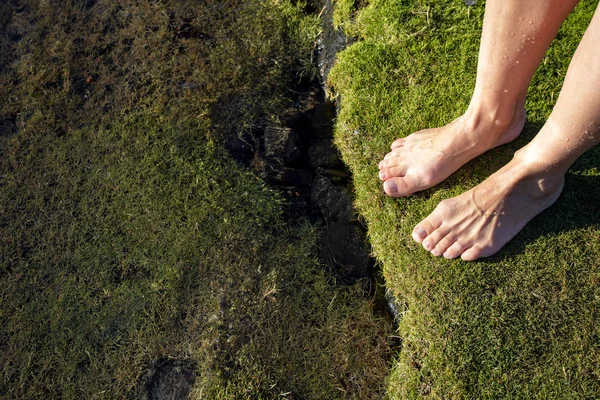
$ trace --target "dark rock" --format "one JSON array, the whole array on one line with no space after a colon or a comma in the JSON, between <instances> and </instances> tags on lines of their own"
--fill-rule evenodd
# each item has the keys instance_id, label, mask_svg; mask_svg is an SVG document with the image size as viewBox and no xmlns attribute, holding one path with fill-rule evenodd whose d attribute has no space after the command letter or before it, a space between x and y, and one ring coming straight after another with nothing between
<instances>
[{"instance_id":1,"label":"dark rock","mask_svg":"<svg viewBox=\"0 0 600 400\"><path fill-rule=\"evenodd\" d=\"M279 117L281 122L286 126L291 127L296 127L296 126L302 118L302 114L301 113L298 109L291 107L285 110Z\"/></svg>"},{"instance_id":2,"label":"dark rock","mask_svg":"<svg viewBox=\"0 0 600 400\"><path fill-rule=\"evenodd\" d=\"M352 42L348 39L341 29L335 29L333 26L334 0L321 0L321 7L323 7L322 20L322 32L318 40L318 54L317 56L319 69L321 74L321 78L323 83L327 82L328 75L337 58L337 54Z\"/></svg>"},{"instance_id":3,"label":"dark rock","mask_svg":"<svg viewBox=\"0 0 600 400\"><path fill-rule=\"evenodd\" d=\"M297 100L297 107L299 112L304 113L312 111L320 104L320 89L317 85L312 85L308 90L300 93Z\"/></svg>"},{"instance_id":4,"label":"dark rock","mask_svg":"<svg viewBox=\"0 0 600 400\"><path fill-rule=\"evenodd\" d=\"M237 136L231 136L227 138L224 145L229 154L237 161L246 166L250 166L252 160L254 156L253 142L250 135L245 135L241 137Z\"/></svg>"},{"instance_id":5,"label":"dark rock","mask_svg":"<svg viewBox=\"0 0 600 400\"><path fill-rule=\"evenodd\" d=\"M395 324L398 324L400 321L401 311L403 307L398 301L391 291L388 289L385 293L385 301L387 309Z\"/></svg>"},{"instance_id":6,"label":"dark rock","mask_svg":"<svg viewBox=\"0 0 600 400\"><path fill-rule=\"evenodd\" d=\"M296 223L310 216L310 210L309 203L310 193L306 190L291 188L284 192L284 196L287 201L285 212L285 219L293 223Z\"/></svg>"},{"instance_id":7,"label":"dark rock","mask_svg":"<svg viewBox=\"0 0 600 400\"><path fill-rule=\"evenodd\" d=\"M344 169L329 169L317 168L315 171L316 174L324 175L328 177L334 184L338 185L347 183L350 180L351 174L348 170Z\"/></svg>"},{"instance_id":8,"label":"dark rock","mask_svg":"<svg viewBox=\"0 0 600 400\"><path fill-rule=\"evenodd\" d=\"M288 165L297 159L301 153L298 144L298 136L292 128L278 124L271 124L266 126L264 132L264 140L265 156L278 161L284 165Z\"/></svg>"},{"instance_id":9,"label":"dark rock","mask_svg":"<svg viewBox=\"0 0 600 400\"><path fill-rule=\"evenodd\" d=\"M162 400L187 399L195 381L196 375L196 363L191 360L163 360L158 362L156 369L148 385L147 400Z\"/></svg>"},{"instance_id":10,"label":"dark rock","mask_svg":"<svg viewBox=\"0 0 600 400\"><path fill-rule=\"evenodd\" d=\"M351 195L348 190L341 186L335 186L329 178L323 175L317 175L313 182L311 194L311 202L320 209L327 224L340 220L348 222L354 220L354 213Z\"/></svg>"},{"instance_id":11,"label":"dark rock","mask_svg":"<svg viewBox=\"0 0 600 400\"><path fill-rule=\"evenodd\" d=\"M293 168L269 165L267 168L266 177L269 181L278 185L283 186L303 187L306 188L310 187L313 180L313 176L310 170L302 169L295 169Z\"/></svg>"},{"instance_id":12,"label":"dark rock","mask_svg":"<svg viewBox=\"0 0 600 400\"><path fill-rule=\"evenodd\" d=\"M339 169L343 167L343 164L340 158L337 150L332 144L331 140L326 139L318 142L311 146L308 151L309 157L309 165L313 168L321 167L327 169Z\"/></svg>"},{"instance_id":13,"label":"dark rock","mask_svg":"<svg viewBox=\"0 0 600 400\"><path fill-rule=\"evenodd\" d=\"M332 267L344 283L350 284L361 278L369 278L369 267L370 261L368 249L366 243L366 234L356 225L344 220L339 220L328 224L326 229L320 240L319 257L324 263Z\"/></svg>"},{"instance_id":14,"label":"dark rock","mask_svg":"<svg viewBox=\"0 0 600 400\"><path fill-rule=\"evenodd\" d=\"M334 104L330 101L326 100L323 90L320 90L317 97L314 109L308 110L302 115L309 120L310 130L310 135L318 140L327 140L331 141L333 129L333 121L336 116L336 112Z\"/></svg>"}]
</instances>

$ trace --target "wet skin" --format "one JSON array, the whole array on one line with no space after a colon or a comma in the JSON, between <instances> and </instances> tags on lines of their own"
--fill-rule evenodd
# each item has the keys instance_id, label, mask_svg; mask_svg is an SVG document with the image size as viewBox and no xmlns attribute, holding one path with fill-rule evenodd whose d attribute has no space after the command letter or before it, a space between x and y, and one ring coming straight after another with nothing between
<instances>
[{"instance_id":1,"label":"wet skin","mask_svg":"<svg viewBox=\"0 0 600 400\"><path fill-rule=\"evenodd\" d=\"M598 8L571 62L560 94L551 116L535 138L515 155L509 163L480 184L459 196L442 201L431 214L414 228L412 237L433 255L470 261L495 254L533 218L556 201L561 193L566 171L575 160L589 148L600 142L600 53L597 45L600 41L600 12ZM401 197L435 186L471 159L494 147L510 141L517 137L525 122L524 103L529 83L547 48L563 21L576 4L576 0L540 0L532 2L489 0L486 5L475 91L469 108L463 116L443 127L416 132L392 143L392 149L379 164L379 174L386 195Z\"/></svg>"}]
</instances>

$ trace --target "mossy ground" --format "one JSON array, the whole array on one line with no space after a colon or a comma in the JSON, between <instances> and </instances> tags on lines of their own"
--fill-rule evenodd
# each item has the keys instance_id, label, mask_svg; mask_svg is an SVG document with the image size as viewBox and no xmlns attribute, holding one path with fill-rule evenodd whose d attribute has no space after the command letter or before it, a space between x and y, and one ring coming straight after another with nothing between
<instances>
[{"instance_id":1,"label":"mossy ground","mask_svg":"<svg viewBox=\"0 0 600 400\"><path fill-rule=\"evenodd\" d=\"M439 203L476 185L509 160L544 124L558 95L570 59L598 2L583 0L563 26L533 80L526 105L528 120L520 140L489 152L466 165L445 182L428 191L402 199L388 198L382 191L377 165L394 139L424 128L446 124L465 111L473 91L484 4L468 7L461 1L432 1L374 0L361 10L349 12L345 1L343 14L352 18L338 23L358 39L356 43L342 53L329 78L334 89L341 97L341 109L336 128L336 142L354 175L357 207L369 224L369 234L388 286L405 307L398 331L403 343L388 381L389 398L524 399L573 399L596 398L600 395L600 249L599 148L591 149L570 168L564 192L558 202L531 222L514 240L495 256L475 262L434 258L410 238L411 229Z\"/></svg>"},{"instance_id":2,"label":"mossy ground","mask_svg":"<svg viewBox=\"0 0 600 400\"><path fill-rule=\"evenodd\" d=\"M373 306L359 285L339 288L327 277L315 257L316 231L308 224L289 228L282 219L281 197L258 178L232 161L221 145L226 137L250 131L288 106L288 87L314 73L309 61L318 28L317 18L305 14L301 3L249 1L110 2L100 1L4 1L0 6L0 277L0 397L8 399L69 398L142 398L153 362L170 358L192 359L198 366L193 398L380 398L383 392L389 354L386 338L388 323L373 315Z\"/></svg>"}]
</instances>

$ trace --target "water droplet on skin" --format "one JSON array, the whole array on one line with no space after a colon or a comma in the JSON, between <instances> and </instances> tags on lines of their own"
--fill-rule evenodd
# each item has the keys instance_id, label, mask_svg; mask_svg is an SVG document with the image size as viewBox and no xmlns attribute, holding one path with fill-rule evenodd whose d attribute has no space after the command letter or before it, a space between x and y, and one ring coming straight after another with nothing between
<instances>
[{"instance_id":1,"label":"water droplet on skin","mask_svg":"<svg viewBox=\"0 0 600 400\"><path fill-rule=\"evenodd\" d=\"M532 22L530 19L529 24L533 24L533 20Z\"/></svg>"},{"instance_id":2,"label":"water droplet on skin","mask_svg":"<svg viewBox=\"0 0 600 400\"><path fill-rule=\"evenodd\" d=\"M503 90L504 93L508 93L508 90L506 89Z\"/></svg>"},{"instance_id":3,"label":"water droplet on skin","mask_svg":"<svg viewBox=\"0 0 600 400\"><path fill-rule=\"evenodd\" d=\"M517 60L517 61L514 62L517 64L519 64L521 62Z\"/></svg>"}]
</instances>

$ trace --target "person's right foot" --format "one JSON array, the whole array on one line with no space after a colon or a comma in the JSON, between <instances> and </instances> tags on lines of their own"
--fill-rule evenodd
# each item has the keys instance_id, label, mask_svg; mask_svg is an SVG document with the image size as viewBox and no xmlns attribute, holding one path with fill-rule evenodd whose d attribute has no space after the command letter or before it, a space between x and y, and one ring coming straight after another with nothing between
<instances>
[{"instance_id":1,"label":"person's right foot","mask_svg":"<svg viewBox=\"0 0 600 400\"><path fill-rule=\"evenodd\" d=\"M445 179L467 162L490 149L513 140L520 134L525 122L525 113L522 107L509 122L502 123L481 117L471 117L469 111L459 118L444 127L423 130L392 142L391 150L379 164L379 178L384 181L384 191L390 196L401 197L433 187Z\"/></svg>"}]
</instances>

